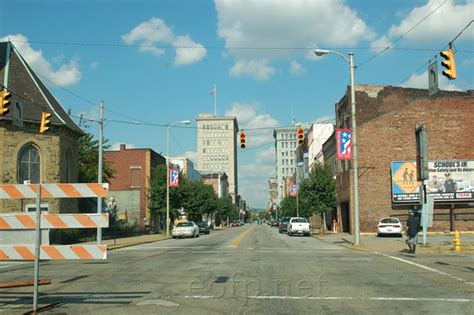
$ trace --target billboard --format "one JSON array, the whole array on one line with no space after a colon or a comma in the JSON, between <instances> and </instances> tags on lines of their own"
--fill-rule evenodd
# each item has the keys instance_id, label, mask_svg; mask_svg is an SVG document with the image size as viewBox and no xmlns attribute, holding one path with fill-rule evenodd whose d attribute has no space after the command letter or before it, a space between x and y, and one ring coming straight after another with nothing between
<instances>
[{"instance_id":1,"label":"billboard","mask_svg":"<svg viewBox=\"0 0 474 315\"><path fill-rule=\"evenodd\" d=\"M429 174L429 178L426 183L427 194L433 197L435 203L470 202L474 202L474 161L462 160L438 160L428 162ZM392 203L419 203L419 189L420 183L416 179L416 162L412 161L393 161L391 167L392 197Z\"/></svg>"}]
</instances>

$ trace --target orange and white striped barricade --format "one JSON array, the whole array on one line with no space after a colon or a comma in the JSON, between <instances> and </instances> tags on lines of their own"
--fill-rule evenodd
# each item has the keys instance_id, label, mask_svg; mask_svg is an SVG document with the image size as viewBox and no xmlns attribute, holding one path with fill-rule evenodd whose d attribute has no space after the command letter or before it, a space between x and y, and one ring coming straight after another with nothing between
<instances>
[{"instance_id":1,"label":"orange and white striped barricade","mask_svg":"<svg viewBox=\"0 0 474 315\"><path fill-rule=\"evenodd\" d=\"M0 185L0 199L36 199L36 215L20 213L8 214L0 214L0 230L36 230L36 242L34 246L30 244L0 245L0 260L34 260L34 285L33 310L37 311L39 271L39 259L61 260L68 259L107 259L106 245L41 245L41 229L94 228L108 227L108 214L41 214L41 199L107 197L108 193L108 184L96 183L80 183L70 184L59 183L53 184Z\"/></svg>"}]
</instances>

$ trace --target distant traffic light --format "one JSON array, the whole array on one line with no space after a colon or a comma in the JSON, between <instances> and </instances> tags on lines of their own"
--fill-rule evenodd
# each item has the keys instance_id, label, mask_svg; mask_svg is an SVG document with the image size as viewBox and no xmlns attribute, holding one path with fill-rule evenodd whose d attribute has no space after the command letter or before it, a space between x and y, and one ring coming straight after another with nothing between
<instances>
[{"instance_id":1,"label":"distant traffic light","mask_svg":"<svg viewBox=\"0 0 474 315\"><path fill-rule=\"evenodd\" d=\"M304 130L301 128L299 128L297 132L298 145L299 144L303 144L304 140Z\"/></svg>"},{"instance_id":2,"label":"distant traffic light","mask_svg":"<svg viewBox=\"0 0 474 315\"><path fill-rule=\"evenodd\" d=\"M51 113L43 112L42 115L40 129L40 133L44 133L50 129L49 125L51 122L51 121L47 119L50 118L52 114Z\"/></svg>"},{"instance_id":3,"label":"distant traffic light","mask_svg":"<svg viewBox=\"0 0 474 315\"><path fill-rule=\"evenodd\" d=\"M242 131L240 135L240 148L244 149L245 147L246 149L246 136L245 132Z\"/></svg>"},{"instance_id":4,"label":"distant traffic light","mask_svg":"<svg viewBox=\"0 0 474 315\"><path fill-rule=\"evenodd\" d=\"M453 49L450 46L449 49L444 51L440 51L440 56L444 58L446 60L441 62L442 66L446 68L442 73L445 76L450 80L452 80L456 79L456 68Z\"/></svg>"},{"instance_id":5,"label":"distant traffic light","mask_svg":"<svg viewBox=\"0 0 474 315\"><path fill-rule=\"evenodd\" d=\"M9 108L11 95L12 94L6 91L8 90L4 90L0 92L0 116L2 116L9 112Z\"/></svg>"}]
</instances>

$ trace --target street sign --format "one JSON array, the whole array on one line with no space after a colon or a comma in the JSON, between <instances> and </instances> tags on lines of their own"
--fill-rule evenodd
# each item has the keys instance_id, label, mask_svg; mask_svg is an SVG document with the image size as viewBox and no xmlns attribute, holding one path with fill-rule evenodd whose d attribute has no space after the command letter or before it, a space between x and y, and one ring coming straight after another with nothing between
<instances>
[{"instance_id":1,"label":"street sign","mask_svg":"<svg viewBox=\"0 0 474 315\"><path fill-rule=\"evenodd\" d=\"M336 155L337 160L352 160L352 133L350 129L336 129L336 146L337 150Z\"/></svg>"},{"instance_id":2,"label":"street sign","mask_svg":"<svg viewBox=\"0 0 474 315\"><path fill-rule=\"evenodd\" d=\"M438 73L437 60L435 60L429 65L428 72L429 94L429 98L430 97L434 95L439 91L438 82Z\"/></svg>"},{"instance_id":3,"label":"street sign","mask_svg":"<svg viewBox=\"0 0 474 315\"><path fill-rule=\"evenodd\" d=\"M177 168L173 168L168 171L170 171L169 178L170 176L170 181L169 186L172 187L179 187L179 171Z\"/></svg>"}]
</instances>

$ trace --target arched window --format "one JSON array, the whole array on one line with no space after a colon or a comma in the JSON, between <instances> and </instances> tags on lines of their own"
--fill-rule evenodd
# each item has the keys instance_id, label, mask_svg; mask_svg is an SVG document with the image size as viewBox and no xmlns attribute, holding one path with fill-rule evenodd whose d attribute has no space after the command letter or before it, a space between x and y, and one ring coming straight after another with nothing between
<instances>
[{"instance_id":1,"label":"arched window","mask_svg":"<svg viewBox=\"0 0 474 315\"><path fill-rule=\"evenodd\" d=\"M68 149L65 154L65 156L63 162L63 178L62 182L66 183L70 183L71 181L71 168L72 154L70 149Z\"/></svg>"},{"instance_id":2,"label":"arched window","mask_svg":"<svg viewBox=\"0 0 474 315\"><path fill-rule=\"evenodd\" d=\"M18 164L18 183L23 184L24 180L28 180L32 183L40 183L40 157L39 150L32 144L30 143L23 146L19 152L17 166Z\"/></svg>"}]
</instances>

